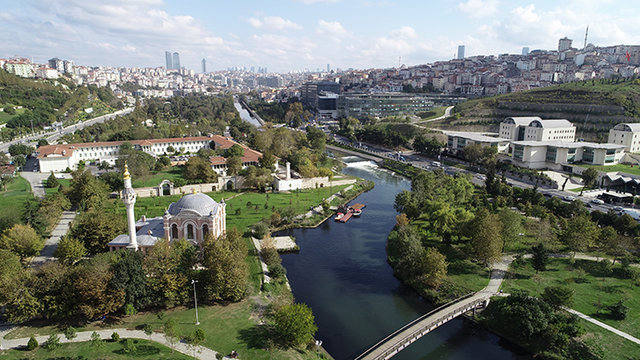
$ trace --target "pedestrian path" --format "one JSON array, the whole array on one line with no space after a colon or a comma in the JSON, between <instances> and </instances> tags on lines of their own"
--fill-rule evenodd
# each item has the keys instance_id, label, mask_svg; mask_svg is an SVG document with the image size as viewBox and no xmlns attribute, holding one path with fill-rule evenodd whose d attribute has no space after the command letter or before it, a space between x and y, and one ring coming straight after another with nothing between
<instances>
[{"instance_id":1,"label":"pedestrian path","mask_svg":"<svg viewBox=\"0 0 640 360\"><path fill-rule=\"evenodd\" d=\"M612 332L628 340L640 345L640 339L637 338L625 332L619 330L597 320L585 314L579 312L575 310L566 307L563 309L570 313L574 314L583 319L603 328Z\"/></svg>"},{"instance_id":2,"label":"pedestrian path","mask_svg":"<svg viewBox=\"0 0 640 360\"><path fill-rule=\"evenodd\" d=\"M61 238L66 235L72 223L76 216L76 211L63 211L63 212L58 223L52 232L50 237L46 240L45 245L39 256L32 259L31 264L34 265L39 265L45 262L53 260L56 249Z\"/></svg>"},{"instance_id":3,"label":"pedestrian path","mask_svg":"<svg viewBox=\"0 0 640 360\"><path fill-rule=\"evenodd\" d=\"M99 330L94 331L103 339L106 340L111 339L112 332L117 332L121 339L130 338L141 339L153 341L174 349L179 352L199 359L206 360L217 359L218 352L203 346L196 346L177 341L172 343L162 334L153 332L150 336L139 330L132 330L120 328L115 329ZM27 345L29 338L25 338L6 340L0 337L0 349L15 349L23 347ZM62 333L58 334L60 338L60 343L70 343L90 341L93 331L78 332L76 337L70 340L66 339ZM43 344L47 340L49 336L39 336L35 338L39 344ZM230 359L228 356L222 359Z\"/></svg>"}]
</instances>

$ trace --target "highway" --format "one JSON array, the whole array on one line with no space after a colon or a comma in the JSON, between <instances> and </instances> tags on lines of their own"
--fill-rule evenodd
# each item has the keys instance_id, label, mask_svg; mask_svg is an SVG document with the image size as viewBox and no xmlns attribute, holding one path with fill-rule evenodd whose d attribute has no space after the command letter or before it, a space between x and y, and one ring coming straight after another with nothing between
<instances>
[{"instance_id":1,"label":"highway","mask_svg":"<svg viewBox=\"0 0 640 360\"><path fill-rule=\"evenodd\" d=\"M54 142L61 137L65 135L98 123L102 123L107 120L113 119L113 118L131 113L134 109L134 107L129 107L115 112L94 118L53 131L43 134L39 134L13 140L10 142L0 144L0 151L7 152L9 147L14 144L22 143L31 146L35 145L39 139L45 138L50 143Z\"/></svg>"}]
</instances>

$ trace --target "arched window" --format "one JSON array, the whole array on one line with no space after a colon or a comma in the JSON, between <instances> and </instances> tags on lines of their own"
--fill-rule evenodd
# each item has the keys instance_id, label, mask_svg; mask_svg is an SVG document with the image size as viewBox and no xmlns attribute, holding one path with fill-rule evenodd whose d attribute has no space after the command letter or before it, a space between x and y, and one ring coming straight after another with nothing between
<instances>
[{"instance_id":1,"label":"arched window","mask_svg":"<svg viewBox=\"0 0 640 360\"><path fill-rule=\"evenodd\" d=\"M188 224L187 227L187 239L189 240L193 240L194 238L194 228L193 224Z\"/></svg>"},{"instance_id":2,"label":"arched window","mask_svg":"<svg viewBox=\"0 0 640 360\"><path fill-rule=\"evenodd\" d=\"M203 224L202 227L202 236L203 234L202 240L204 241L208 235L209 233L209 228L208 224Z\"/></svg>"},{"instance_id":3,"label":"arched window","mask_svg":"<svg viewBox=\"0 0 640 360\"><path fill-rule=\"evenodd\" d=\"M171 239L174 240L178 240L179 235L178 234L178 226L175 224L174 223L171 227Z\"/></svg>"}]
</instances>

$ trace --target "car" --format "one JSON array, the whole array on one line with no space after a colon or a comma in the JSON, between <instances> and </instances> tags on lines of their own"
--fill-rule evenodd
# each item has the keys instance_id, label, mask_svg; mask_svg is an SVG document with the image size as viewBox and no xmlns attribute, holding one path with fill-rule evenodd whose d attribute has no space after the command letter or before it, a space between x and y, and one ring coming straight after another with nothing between
<instances>
[{"instance_id":1,"label":"car","mask_svg":"<svg viewBox=\"0 0 640 360\"><path fill-rule=\"evenodd\" d=\"M562 196L562 200L571 202L575 200L576 198L574 196L566 195L564 196Z\"/></svg>"},{"instance_id":2,"label":"car","mask_svg":"<svg viewBox=\"0 0 640 360\"><path fill-rule=\"evenodd\" d=\"M618 211L620 212L624 210L625 209L621 206L616 206L612 208L614 209L612 210Z\"/></svg>"},{"instance_id":3,"label":"car","mask_svg":"<svg viewBox=\"0 0 640 360\"><path fill-rule=\"evenodd\" d=\"M599 199L593 199L592 198L591 203L599 205L602 205L606 203L603 200Z\"/></svg>"}]
</instances>

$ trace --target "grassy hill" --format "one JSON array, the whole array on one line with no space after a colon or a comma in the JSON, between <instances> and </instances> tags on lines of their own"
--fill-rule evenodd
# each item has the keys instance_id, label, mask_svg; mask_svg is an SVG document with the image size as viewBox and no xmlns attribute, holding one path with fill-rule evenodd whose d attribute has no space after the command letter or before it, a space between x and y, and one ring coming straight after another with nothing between
<instances>
[{"instance_id":1,"label":"grassy hill","mask_svg":"<svg viewBox=\"0 0 640 360\"><path fill-rule=\"evenodd\" d=\"M111 111L113 107L122 107L121 101L116 99L109 88L98 88L92 85L76 87L69 79L62 77L56 80L38 80L19 77L0 69L0 108L5 108L0 114L0 123L6 123L6 129L2 130L2 140L10 139L21 132L21 128L31 129L32 124L36 130L49 125L56 121L61 121L67 123L73 123L86 119L88 114L83 110L92 106L94 110L90 117L98 116Z\"/></svg>"},{"instance_id":2,"label":"grassy hill","mask_svg":"<svg viewBox=\"0 0 640 360\"><path fill-rule=\"evenodd\" d=\"M509 116L539 116L543 118L564 118L573 122L578 129L577 136L593 140L601 140L606 138L609 129L614 125L621 122L640 122L640 80L591 80L558 85L526 91L467 101L454 107L455 119L431 123L433 127L475 131L497 131L499 122Z\"/></svg>"}]
</instances>

